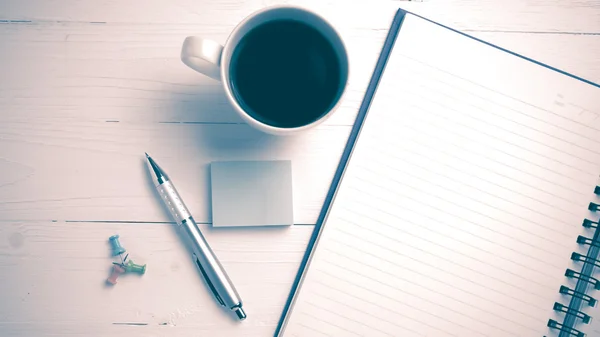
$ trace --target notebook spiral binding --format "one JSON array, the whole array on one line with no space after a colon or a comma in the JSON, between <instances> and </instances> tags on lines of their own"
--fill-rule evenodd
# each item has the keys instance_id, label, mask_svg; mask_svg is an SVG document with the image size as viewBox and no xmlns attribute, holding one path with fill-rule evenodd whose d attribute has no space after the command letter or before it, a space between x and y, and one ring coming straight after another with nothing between
<instances>
[{"instance_id":1,"label":"notebook spiral binding","mask_svg":"<svg viewBox=\"0 0 600 337\"><path fill-rule=\"evenodd\" d=\"M559 331L559 337L565 337L569 336L584 337L586 334L575 328L576 324L580 322L588 325L592 318L581 310L584 305L592 306L596 306L597 300L586 293L590 285L595 290L600 290L600 280L593 277L595 267L600 268L600 261L598 257L600 253L600 233L599 226L600 220L594 221L585 218L581 226L594 230L594 234L592 238L586 237L581 235L577 237L577 243L583 246L589 246L586 256L573 251L571 258L574 261L583 263L581 270L577 271L570 269L566 269L565 274L566 277L576 280L576 285L575 290L563 285L559 288L559 293L566 295L570 297L570 302L568 306L561 303L555 302L553 310L564 314L564 318L562 323L552 319L548 321L547 326L552 329ZM587 208L591 211L600 213L600 204L591 202ZM595 195L600 195L600 180L594 191Z\"/></svg>"}]
</instances>

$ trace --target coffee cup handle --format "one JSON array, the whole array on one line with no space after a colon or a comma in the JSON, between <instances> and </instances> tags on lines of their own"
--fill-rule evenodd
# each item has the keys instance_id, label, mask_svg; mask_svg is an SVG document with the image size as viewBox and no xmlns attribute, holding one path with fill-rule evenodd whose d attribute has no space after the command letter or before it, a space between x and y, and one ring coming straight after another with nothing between
<instances>
[{"instance_id":1,"label":"coffee cup handle","mask_svg":"<svg viewBox=\"0 0 600 337\"><path fill-rule=\"evenodd\" d=\"M181 52L181 58L182 62L194 70L205 75L217 80L221 81L220 70L220 63L223 46L214 41L195 36L189 36L184 41Z\"/></svg>"}]
</instances>

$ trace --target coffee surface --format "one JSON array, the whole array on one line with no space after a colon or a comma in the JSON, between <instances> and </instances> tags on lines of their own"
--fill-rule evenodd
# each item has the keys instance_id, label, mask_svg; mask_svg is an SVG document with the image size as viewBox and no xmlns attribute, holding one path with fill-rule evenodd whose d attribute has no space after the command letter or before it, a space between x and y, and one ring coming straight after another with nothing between
<instances>
[{"instance_id":1,"label":"coffee surface","mask_svg":"<svg viewBox=\"0 0 600 337\"><path fill-rule=\"evenodd\" d=\"M230 83L234 95L244 110L253 118L265 124L277 127L291 128L307 125L321 118L333 107L342 89L340 81L340 61L331 43L316 29L302 22L290 20L275 20L257 26L244 36L234 50L230 64Z\"/></svg>"}]
</instances>

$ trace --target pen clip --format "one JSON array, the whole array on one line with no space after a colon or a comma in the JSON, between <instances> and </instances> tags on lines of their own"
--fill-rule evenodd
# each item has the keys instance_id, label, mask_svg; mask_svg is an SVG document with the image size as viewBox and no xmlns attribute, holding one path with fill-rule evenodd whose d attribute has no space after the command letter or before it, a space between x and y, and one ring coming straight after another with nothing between
<instances>
[{"instance_id":1,"label":"pen clip","mask_svg":"<svg viewBox=\"0 0 600 337\"><path fill-rule=\"evenodd\" d=\"M197 254L192 254L195 262L203 276L208 286L212 292L214 296L220 304L220 305L225 306L225 303L217 292L216 288L215 288L201 264L200 261L196 255Z\"/></svg>"}]
</instances>

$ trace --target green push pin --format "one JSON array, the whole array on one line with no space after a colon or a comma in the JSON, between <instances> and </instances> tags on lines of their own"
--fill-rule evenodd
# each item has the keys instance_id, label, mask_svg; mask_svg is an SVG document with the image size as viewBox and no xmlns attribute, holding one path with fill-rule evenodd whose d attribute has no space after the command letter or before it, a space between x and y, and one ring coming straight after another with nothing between
<instances>
[{"instance_id":1,"label":"green push pin","mask_svg":"<svg viewBox=\"0 0 600 337\"><path fill-rule=\"evenodd\" d=\"M126 252L126 249L120 244L119 239L119 235L114 235L109 238L109 242L110 242L112 248L112 252L113 256L121 255L122 254Z\"/></svg>"},{"instance_id":2,"label":"green push pin","mask_svg":"<svg viewBox=\"0 0 600 337\"><path fill-rule=\"evenodd\" d=\"M125 264L125 268L127 272L133 272L141 274L144 274L146 269L146 264L142 265L135 264L131 259Z\"/></svg>"}]
</instances>

